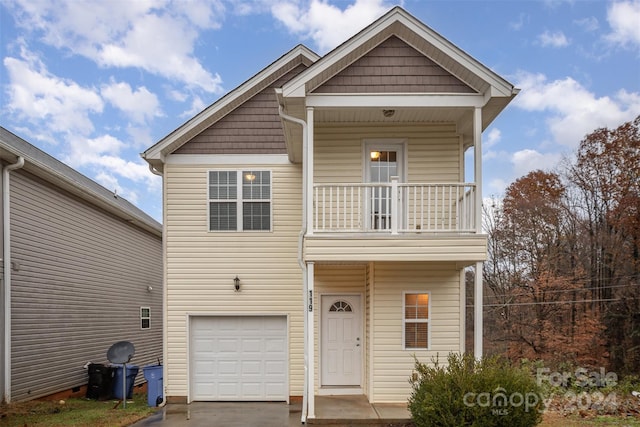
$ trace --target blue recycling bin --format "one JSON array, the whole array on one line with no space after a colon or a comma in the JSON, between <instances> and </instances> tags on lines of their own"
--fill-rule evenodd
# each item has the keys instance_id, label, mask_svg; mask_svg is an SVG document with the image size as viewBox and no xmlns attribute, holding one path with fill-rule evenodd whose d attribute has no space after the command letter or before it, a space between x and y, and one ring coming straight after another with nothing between
<instances>
[{"instance_id":1,"label":"blue recycling bin","mask_svg":"<svg viewBox=\"0 0 640 427\"><path fill-rule=\"evenodd\" d=\"M147 381L147 388L148 406L153 407L158 406L158 404L162 402L163 392L163 365L148 365L143 368L144 376Z\"/></svg>"},{"instance_id":2,"label":"blue recycling bin","mask_svg":"<svg viewBox=\"0 0 640 427\"><path fill-rule=\"evenodd\" d=\"M113 398L118 399L123 399L123 365L111 365L115 372L113 380L112 393ZM139 367L134 365L126 365L126 398L131 400L133 393L133 388L136 377L139 371Z\"/></svg>"}]
</instances>

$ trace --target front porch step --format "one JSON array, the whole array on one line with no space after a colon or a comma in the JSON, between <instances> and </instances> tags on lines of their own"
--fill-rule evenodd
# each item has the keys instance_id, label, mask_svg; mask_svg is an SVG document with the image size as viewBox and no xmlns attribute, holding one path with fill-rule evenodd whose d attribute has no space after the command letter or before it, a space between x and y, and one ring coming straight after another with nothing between
<instances>
[{"instance_id":1,"label":"front porch step","mask_svg":"<svg viewBox=\"0 0 640 427\"><path fill-rule=\"evenodd\" d=\"M307 425L327 425L335 427L364 426L409 427L414 426L405 404L371 404L365 395L347 395L333 396L315 396L315 418L307 418Z\"/></svg>"}]
</instances>

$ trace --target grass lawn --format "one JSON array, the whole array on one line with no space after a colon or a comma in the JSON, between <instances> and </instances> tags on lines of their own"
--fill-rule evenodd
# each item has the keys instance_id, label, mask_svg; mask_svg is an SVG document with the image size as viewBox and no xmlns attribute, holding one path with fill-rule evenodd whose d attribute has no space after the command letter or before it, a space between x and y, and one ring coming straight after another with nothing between
<instances>
[{"instance_id":1,"label":"grass lawn","mask_svg":"<svg viewBox=\"0 0 640 427\"><path fill-rule=\"evenodd\" d=\"M552 412L548 412L544 414L543 421L538 427L554 427L558 426L569 427L607 427L611 426L626 427L640 427L640 417L608 416L598 416L590 418L585 418L575 415L564 416L560 414Z\"/></svg>"},{"instance_id":2,"label":"grass lawn","mask_svg":"<svg viewBox=\"0 0 640 427\"><path fill-rule=\"evenodd\" d=\"M157 408L147 406L147 398L146 393L134 393L132 400L127 400L126 408L122 408L121 403L117 400L98 401L81 398L71 398L64 401L33 401L17 403L6 405L0 405L0 427L57 427L61 426L78 427L84 426L101 427L122 427L127 426L154 413Z\"/></svg>"}]
</instances>

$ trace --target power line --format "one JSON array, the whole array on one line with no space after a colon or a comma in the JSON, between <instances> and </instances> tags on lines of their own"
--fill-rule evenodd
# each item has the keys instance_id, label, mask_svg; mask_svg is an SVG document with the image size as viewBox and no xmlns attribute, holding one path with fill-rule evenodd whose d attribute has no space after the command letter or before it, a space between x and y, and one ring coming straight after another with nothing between
<instances>
[{"instance_id":1,"label":"power line","mask_svg":"<svg viewBox=\"0 0 640 427\"><path fill-rule=\"evenodd\" d=\"M540 305L554 305L563 304L582 303L605 302L612 302L626 300L636 300L640 299L640 297L636 298L622 298L600 299L583 300L563 301L534 302L513 303L495 304L483 304L483 307L500 307L517 306ZM474 305L466 305L467 308L472 308Z\"/></svg>"},{"instance_id":2,"label":"power line","mask_svg":"<svg viewBox=\"0 0 640 427\"><path fill-rule=\"evenodd\" d=\"M544 290L544 293L550 293L573 292L591 292L595 290L609 289L625 287L640 287L640 283L629 283L622 285L615 285L598 287L588 288L557 289ZM492 295L486 295L487 299L488 298L513 297L520 296L527 296L532 293L520 293L518 294Z\"/></svg>"}]
</instances>

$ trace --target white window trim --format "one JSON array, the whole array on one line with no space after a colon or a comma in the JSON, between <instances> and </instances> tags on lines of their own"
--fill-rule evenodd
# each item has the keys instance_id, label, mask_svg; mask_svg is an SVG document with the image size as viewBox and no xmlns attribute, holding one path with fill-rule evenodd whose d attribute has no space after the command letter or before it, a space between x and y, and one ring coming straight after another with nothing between
<instances>
[{"instance_id":1,"label":"white window trim","mask_svg":"<svg viewBox=\"0 0 640 427\"><path fill-rule=\"evenodd\" d=\"M431 349L431 329L432 311L431 306L432 300L430 291L403 291L402 298L402 349L406 351L427 351ZM411 294L426 294L428 297L428 318L425 320L419 319L415 319L408 321L406 318L406 296ZM427 323L427 348L406 348L406 323Z\"/></svg>"},{"instance_id":2,"label":"white window trim","mask_svg":"<svg viewBox=\"0 0 640 427\"><path fill-rule=\"evenodd\" d=\"M234 233L238 232L247 233L255 232L260 233L271 232L273 229L273 173L271 169L257 168L248 167L246 168L224 168L210 169L206 171L207 213L207 231L211 233ZM210 199L209 192L210 183L209 178L209 172L236 172L237 176L236 186L237 185L236 199L226 199L227 202L236 202L237 206L236 213L236 217L237 228L234 230L212 230L210 222L210 212L211 202L220 201L224 201L221 199ZM243 192L242 193L243 173L245 171L268 172L270 176L270 195L269 199L246 199L242 198ZM243 230L243 207L245 202L269 202L269 229L265 230Z\"/></svg>"},{"instance_id":3,"label":"white window trim","mask_svg":"<svg viewBox=\"0 0 640 427\"><path fill-rule=\"evenodd\" d=\"M140 329L143 330L147 329L151 329L151 308L147 306L147 307L140 306ZM149 322L149 327L145 328L143 326L143 320L145 320L146 318ZM148 310L149 315L148 316L143 316L143 310Z\"/></svg>"}]
</instances>

